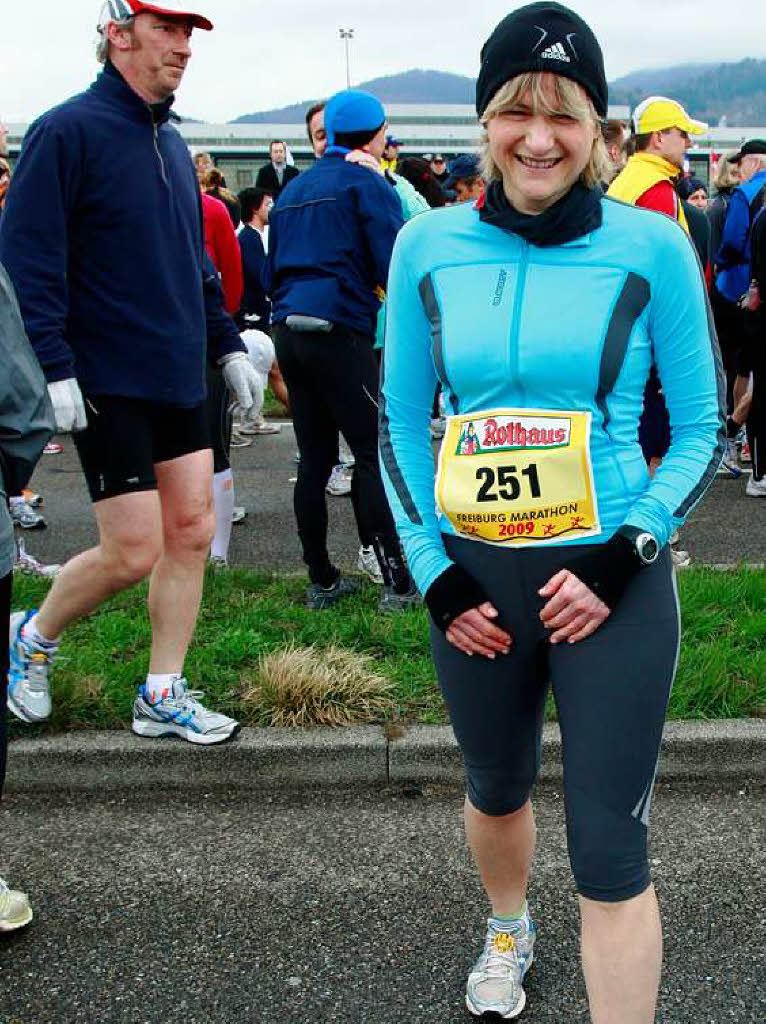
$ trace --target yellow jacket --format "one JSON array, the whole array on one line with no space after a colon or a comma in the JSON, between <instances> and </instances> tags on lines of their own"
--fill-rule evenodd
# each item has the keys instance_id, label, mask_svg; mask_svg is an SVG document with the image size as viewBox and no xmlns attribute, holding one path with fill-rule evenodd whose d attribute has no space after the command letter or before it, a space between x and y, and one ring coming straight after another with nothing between
<instances>
[{"instance_id":1,"label":"yellow jacket","mask_svg":"<svg viewBox=\"0 0 766 1024\"><path fill-rule=\"evenodd\" d=\"M647 191L661 181L672 182L679 174L679 169L673 164L662 157L641 151L633 155L609 187L607 195L632 205ZM676 204L676 218L688 235L689 229L683 207L679 200Z\"/></svg>"}]
</instances>

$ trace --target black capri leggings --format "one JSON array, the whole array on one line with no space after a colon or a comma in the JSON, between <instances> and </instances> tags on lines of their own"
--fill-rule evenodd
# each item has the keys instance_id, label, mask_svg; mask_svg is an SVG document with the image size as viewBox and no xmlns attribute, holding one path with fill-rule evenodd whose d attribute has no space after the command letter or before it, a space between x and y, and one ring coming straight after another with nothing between
<instances>
[{"instance_id":1,"label":"black capri leggings","mask_svg":"<svg viewBox=\"0 0 766 1024\"><path fill-rule=\"evenodd\" d=\"M2 795L6 771L7 743L7 710L6 706L9 660L9 624L11 605L12 572L0 579L0 678L2 682L0 686L0 798Z\"/></svg>"},{"instance_id":2,"label":"black capri leggings","mask_svg":"<svg viewBox=\"0 0 766 1024\"><path fill-rule=\"evenodd\" d=\"M679 610L670 552L666 547L655 564L646 568L633 580L617 608L590 638L575 644L550 645L538 614L545 602L537 592L561 566L564 548L554 546L522 550L500 550L483 543L445 535L446 549L451 558L479 580L499 612L499 623L514 635L511 652L494 660L462 654L432 625L432 641L437 674L465 762L468 798L482 813L500 816L518 810L529 798L539 767L544 706L549 683L553 689L561 729L566 822L570 862L579 893L596 901L617 902L642 893L650 883L647 849L647 824L664 719L675 670L679 643Z\"/></svg>"}]
</instances>

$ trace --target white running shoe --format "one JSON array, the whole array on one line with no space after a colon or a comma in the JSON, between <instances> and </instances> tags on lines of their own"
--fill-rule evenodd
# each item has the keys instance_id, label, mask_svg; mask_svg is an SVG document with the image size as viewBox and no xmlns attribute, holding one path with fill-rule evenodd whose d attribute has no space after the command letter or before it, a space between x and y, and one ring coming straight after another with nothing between
<instances>
[{"instance_id":1,"label":"white running shoe","mask_svg":"<svg viewBox=\"0 0 766 1024\"><path fill-rule=\"evenodd\" d=\"M232 524L242 523L247 516L247 509L243 506L234 506L232 509Z\"/></svg>"},{"instance_id":2,"label":"white running shoe","mask_svg":"<svg viewBox=\"0 0 766 1024\"><path fill-rule=\"evenodd\" d=\"M344 496L350 494L351 488L351 475L343 464L339 463L333 468L327 483L326 488L327 493L333 496Z\"/></svg>"},{"instance_id":3,"label":"white running shoe","mask_svg":"<svg viewBox=\"0 0 766 1024\"><path fill-rule=\"evenodd\" d=\"M383 584L383 577L374 547L370 546L360 546L359 551L357 565L358 570L367 575L377 584Z\"/></svg>"},{"instance_id":4,"label":"white running shoe","mask_svg":"<svg viewBox=\"0 0 766 1024\"><path fill-rule=\"evenodd\" d=\"M16 556L13 567L14 571L18 571L26 574L38 576L44 578L53 578L61 571L62 565L55 563L46 565L27 552L24 543L23 538L18 537L16 547Z\"/></svg>"},{"instance_id":5,"label":"white running shoe","mask_svg":"<svg viewBox=\"0 0 766 1024\"><path fill-rule=\"evenodd\" d=\"M56 650L45 650L25 640L21 634L22 627L32 618L36 610L17 612L10 615L9 636L9 662L7 707L19 719L29 724L44 721L51 715L49 676Z\"/></svg>"},{"instance_id":6,"label":"white running shoe","mask_svg":"<svg viewBox=\"0 0 766 1024\"><path fill-rule=\"evenodd\" d=\"M281 424L269 422L261 418L255 421L251 422L244 421L237 429L241 434L250 435L269 435L276 434L281 432Z\"/></svg>"},{"instance_id":7,"label":"white running shoe","mask_svg":"<svg viewBox=\"0 0 766 1024\"><path fill-rule=\"evenodd\" d=\"M766 475L760 481L756 481L753 477L749 477L746 487L745 492L747 496L756 497L766 497Z\"/></svg>"},{"instance_id":8,"label":"white running shoe","mask_svg":"<svg viewBox=\"0 0 766 1024\"><path fill-rule=\"evenodd\" d=\"M241 726L237 721L222 714L209 710L199 702L203 692L190 690L185 679L181 678L173 682L171 695L152 703L144 685L140 687L134 703L132 731L142 737L155 738L171 735L177 735L195 744L209 745L223 742L234 736Z\"/></svg>"},{"instance_id":9,"label":"white running shoe","mask_svg":"<svg viewBox=\"0 0 766 1024\"><path fill-rule=\"evenodd\" d=\"M26 893L10 889L5 881L0 877L0 932L10 932L28 925L33 920L33 913Z\"/></svg>"},{"instance_id":10,"label":"white running shoe","mask_svg":"<svg viewBox=\"0 0 766 1024\"><path fill-rule=\"evenodd\" d=\"M25 530L30 530L45 529L47 525L43 515L38 512L26 501L20 502L10 502L9 507L13 525Z\"/></svg>"},{"instance_id":11,"label":"white running shoe","mask_svg":"<svg viewBox=\"0 0 766 1024\"><path fill-rule=\"evenodd\" d=\"M505 930L500 930L491 918L489 921L484 950L469 975L466 993L466 1005L470 1013L477 1017L491 1014L502 1019L513 1019L520 1015L526 1005L526 996L522 985L524 977L531 966L534 958L535 927L527 912L525 917Z\"/></svg>"}]
</instances>

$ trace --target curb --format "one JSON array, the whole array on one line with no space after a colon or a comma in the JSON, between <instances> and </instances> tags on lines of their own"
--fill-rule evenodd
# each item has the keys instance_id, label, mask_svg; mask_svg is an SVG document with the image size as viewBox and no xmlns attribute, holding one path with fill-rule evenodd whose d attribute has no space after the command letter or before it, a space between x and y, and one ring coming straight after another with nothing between
<instances>
[{"instance_id":1,"label":"curb","mask_svg":"<svg viewBox=\"0 0 766 1024\"><path fill-rule=\"evenodd\" d=\"M463 786L462 760L450 726L418 726L403 728L371 726L330 729L244 729L234 743L204 748L173 739L144 740L127 731L72 733L38 739L15 740L8 747L8 792L69 791L106 793L153 789L160 777L164 788L191 791L265 791L301 789L314 787L348 789L373 786L440 784ZM766 719L739 719L713 722L669 722L665 728L658 778L665 780L766 778ZM557 724L544 725L540 779L557 781L561 778L560 733Z\"/></svg>"}]
</instances>

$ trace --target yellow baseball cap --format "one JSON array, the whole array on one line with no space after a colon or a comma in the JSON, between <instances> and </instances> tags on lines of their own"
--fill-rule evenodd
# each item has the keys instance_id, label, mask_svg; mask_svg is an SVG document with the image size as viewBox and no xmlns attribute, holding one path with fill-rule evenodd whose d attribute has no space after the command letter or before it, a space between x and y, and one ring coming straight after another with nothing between
<instances>
[{"instance_id":1,"label":"yellow baseball cap","mask_svg":"<svg viewBox=\"0 0 766 1024\"><path fill-rule=\"evenodd\" d=\"M660 96L651 96L638 105L634 110L632 119L635 134L640 135L676 128L689 134L696 135L702 134L709 129L708 124L691 118L681 104L674 100Z\"/></svg>"}]
</instances>

